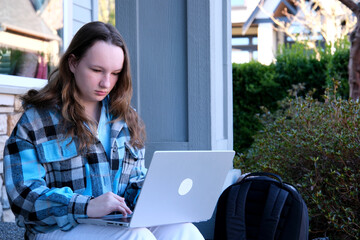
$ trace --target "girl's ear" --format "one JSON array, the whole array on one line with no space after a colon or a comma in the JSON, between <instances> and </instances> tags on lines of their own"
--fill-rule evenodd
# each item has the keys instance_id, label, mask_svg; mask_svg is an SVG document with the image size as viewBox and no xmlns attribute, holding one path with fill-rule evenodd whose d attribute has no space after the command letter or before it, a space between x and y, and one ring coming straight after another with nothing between
<instances>
[{"instance_id":1,"label":"girl's ear","mask_svg":"<svg viewBox=\"0 0 360 240\"><path fill-rule=\"evenodd\" d=\"M68 60L69 67L71 72L74 73L77 65L77 60L74 54L70 54Z\"/></svg>"}]
</instances>

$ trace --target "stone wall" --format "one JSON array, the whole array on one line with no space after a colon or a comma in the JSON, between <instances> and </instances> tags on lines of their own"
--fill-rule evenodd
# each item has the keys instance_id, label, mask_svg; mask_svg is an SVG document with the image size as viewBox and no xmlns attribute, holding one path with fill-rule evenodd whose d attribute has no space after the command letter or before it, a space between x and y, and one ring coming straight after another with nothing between
<instances>
[{"instance_id":1,"label":"stone wall","mask_svg":"<svg viewBox=\"0 0 360 240\"><path fill-rule=\"evenodd\" d=\"M4 185L3 162L3 152L5 143L12 131L12 130L19 119L22 111L21 106L21 102L18 97L18 95L12 94L6 94L0 93L0 187L1 185L0 194L0 221L9 222L14 222L15 218L13 214L10 209L8 199Z\"/></svg>"}]
</instances>

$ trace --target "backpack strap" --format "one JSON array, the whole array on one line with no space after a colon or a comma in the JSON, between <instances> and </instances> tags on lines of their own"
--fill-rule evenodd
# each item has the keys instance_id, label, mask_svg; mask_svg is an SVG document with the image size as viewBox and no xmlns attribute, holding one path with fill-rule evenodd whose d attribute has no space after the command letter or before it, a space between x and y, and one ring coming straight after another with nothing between
<instances>
[{"instance_id":1,"label":"backpack strap","mask_svg":"<svg viewBox=\"0 0 360 240\"><path fill-rule=\"evenodd\" d=\"M289 193L286 191L273 184L271 184L269 188L269 193L265 205L263 216L261 222L260 233L259 240L275 239L276 230L279 222L281 213L286 201L287 197Z\"/></svg>"},{"instance_id":2,"label":"backpack strap","mask_svg":"<svg viewBox=\"0 0 360 240\"><path fill-rule=\"evenodd\" d=\"M231 220L227 222L226 229L228 239L246 239L245 210L245 205L248 192L250 188L251 182L246 182L244 183L235 185L229 193L228 202L233 204L228 204L226 211Z\"/></svg>"}]
</instances>

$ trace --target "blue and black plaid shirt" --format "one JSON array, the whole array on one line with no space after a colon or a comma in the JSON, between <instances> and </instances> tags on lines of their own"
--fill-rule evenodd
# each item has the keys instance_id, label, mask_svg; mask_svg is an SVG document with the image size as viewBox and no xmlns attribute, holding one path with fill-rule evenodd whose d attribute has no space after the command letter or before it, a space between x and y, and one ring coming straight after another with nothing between
<instances>
[{"instance_id":1,"label":"blue and black plaid shirt","mask_svg":"<svg viewBox=\"0 0 360 240\"><path fill-rule=\"evenodd\" d=\"M37 232L48 232L56 229L69 230L78 224L76 220L81 217L87 217L86 212L87 204L92 196L96 197L105 193L111 191L125 198L129 207L133 208L139 194L146 172L144 161L145 149L136 149L129 144L130 136L128 127L124 121L118 121L111 123L110 138L110 153L109 157L100 141L90 146L85 153L81 153L77 150L78 143L77 139L65 139L64 129L59 124L62 117L58 109L47 110L43 109L30 108L23 114L6 143L4 151L4 163L5 183L11 206L19 226L26 227L27 238L32 239Z\"/></svg>"}]
</instances>

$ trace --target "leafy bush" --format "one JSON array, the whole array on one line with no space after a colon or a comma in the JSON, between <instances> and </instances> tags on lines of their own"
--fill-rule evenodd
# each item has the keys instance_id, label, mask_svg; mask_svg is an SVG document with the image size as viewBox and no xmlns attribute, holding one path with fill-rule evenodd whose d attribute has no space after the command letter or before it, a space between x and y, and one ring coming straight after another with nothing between
<instances>
[{"instance_id":1,"label":"leafy bush","mask_svg":"<svg viewBox=\"0 0 360 240\"><path fill-rule=\"evenodd\" d=\"M360 103L336 98L336 93L327 91L325 95L325 102L314 99L311 93L304 98L300 97L288 98L282 102L280 110L273 114L266 111L260 118L265 127L255 138L254 143L246 155L240 155L235 162L235 167L239 167L247 172L259 170L273 172L282 176L284 180L297 186L308 207L310 219L310 238L327 236L331 239L360 239L360 166L359 162L360 156ZM293 92L294 97L298 94Z\"/></svg>"},{"instance_id":2,"label":"leafy bush","mask_svg":"<svg viewBox=\"0 0 360 240\"><path fill-rule=\"evenodd\" d=\"M292 85L300 83L305 83L305 87L307 91L316 89L314 97L319 98L323 94L326 87L326 81L327 65L329 60L327 52L324 52L322 49L318 50L324 54L320 54L308 48L305 44L296 43L290 46L283 46L277 54L275 68L276 73L275 76L275 81L280 85L283 90L282 100L287 96L286 90L292 89Z\"/></svg>"},{"instance_id":3,"label":"leafy bush","mask_svg":"<svg viewBox=\"0 0 360 240\"><path fill-rule=\"evenodd\" d=\"M278 108L277 103L286 97L289 89L294 85L303 82L306 92L316 89L313 97L322 100L321 96L323 95L326 87L331 86L333 81L336 80L341 82L338 88L337 95L343 97L343 99L348 99L349 93L348 76L349 42L346 39L337 41L334 46L327 46L316 51L311 50L304 45L297 43L287 47L283 46L278 53L274 64L267 66L255 62L240 64L233 64L233 100L234 140L234 149L238 152L245 152L251 145L253 141L253 137L263 126L254 115L261 112L260 107L265 107L272 112ZM332 49L336 50L332 54Z\"/></svg>"},{"instance_id":4,"label":"leafy bush","mask_svg":"<svg viewBox=\"0 0 360 240\"><path fill-rule=\"evenodd\" d=\"M253 141L252 136L262 127L255 115L261 111L259 106L265 106L272 110L276 109L277 105L276 103L277 99L282 99L278 95L278 85L274 80L274 65L269 66L263 65L258 62L249 62L251 63L237 64L233 64L233 102L234 109L233 113L235 142L234 147L237 151L242 151L249 147Z\"/></svg>"},{"instance_id":5,"label":"leafy bush","mask_svg":"<svg viewBox=\"0 0 360 240\"><path fill-rule=\"evenodd\" d=\"M344 99L348 99L349 97L348 66L350 53L349 49L350 47L350 43L347 39L343 39L336 42L334 46L336 50L331 56L328 63L327 70L327 86L333 87L332 85L334 80L341 81L337 91L337 95L342 97Z\"/></svg>"}]
</instances>

